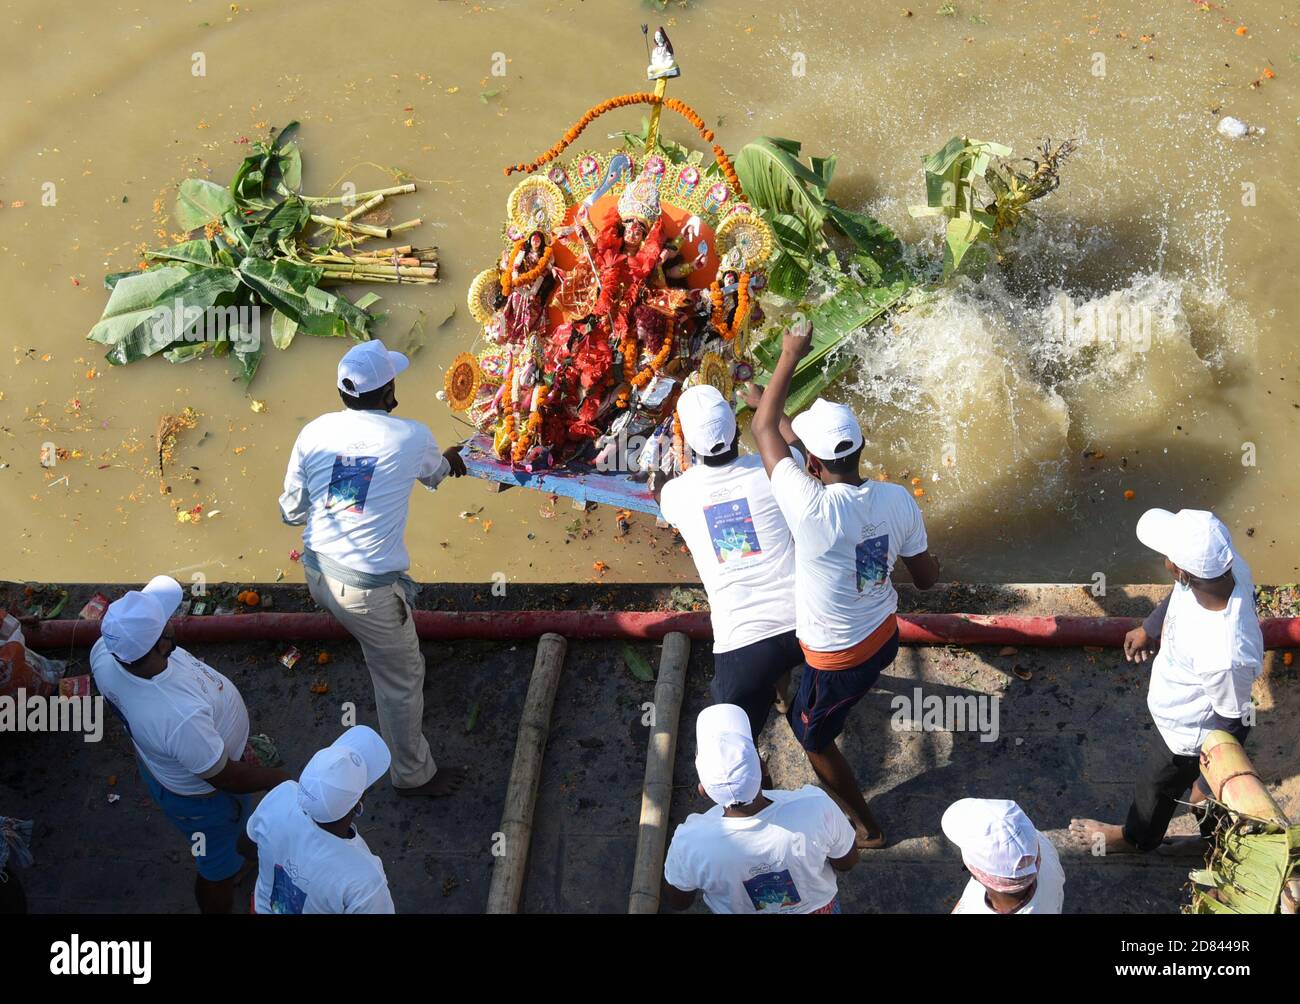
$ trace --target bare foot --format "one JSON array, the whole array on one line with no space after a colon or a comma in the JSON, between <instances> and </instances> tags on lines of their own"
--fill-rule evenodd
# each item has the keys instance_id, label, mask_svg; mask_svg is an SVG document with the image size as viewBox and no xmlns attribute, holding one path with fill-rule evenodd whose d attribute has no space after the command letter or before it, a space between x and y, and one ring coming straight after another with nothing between
<instances>
[{"instance_id":1,"label":"bare foot","mask_svg":"<svg viewBox=\"0 0 1300 1004\"><path fill-rule=\"evenodd\" d=\"M1138 849L1124 838L1122 825L1110 824L1091 819L1076 818L1071 820L1068 833L1075 843L1088 848L1095 854L1136 853Z\"/></svg>"},{"instance_id":2,"label":"bare foot","mask_svg":"<svg viewBox=\"0 0 1300 1004\"><path fill-rule=\"evenodd\" d=\"M465 767L443 767L438 769L434 776L422 785L408 788L395 787L396 793L401 796L413 797L417 796L430 797L439 797L448 795L457 790L468 775Z\"/></svg>"}]
</instances>

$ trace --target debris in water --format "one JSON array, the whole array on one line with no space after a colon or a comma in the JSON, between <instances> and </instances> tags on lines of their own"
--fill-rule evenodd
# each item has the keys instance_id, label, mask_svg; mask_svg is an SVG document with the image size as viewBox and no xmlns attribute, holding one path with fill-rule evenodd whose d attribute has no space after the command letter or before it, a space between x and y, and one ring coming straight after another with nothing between
<instances>
[{"instance_id":1,"label":"debris in water","mask_svg":"<svg viewBox=\"0 0 1300 1004\"><path fill-rule=\"evenodd\" d=\"M1225 116L1218 122L1217 131L1226 138L1239 139L1255 134L1261 135L1265 134L1265 129L1251 126L1244 122L1232 116Z\"/></svg>"}]
</instances>

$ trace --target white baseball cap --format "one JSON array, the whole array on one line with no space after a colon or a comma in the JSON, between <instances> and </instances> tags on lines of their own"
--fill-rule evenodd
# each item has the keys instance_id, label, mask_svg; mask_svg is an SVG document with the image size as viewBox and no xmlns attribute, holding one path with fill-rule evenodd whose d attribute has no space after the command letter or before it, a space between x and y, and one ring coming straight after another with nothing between
<instances>
[{"instance_id":1,"label":"white baseball cap","mask_svg":"<svg viewBox=\"0 0 1300 1004\"><path fill-rule=\"evenodd\" d=\"M847 457L860 448L864 441L860 425L854 412L847 406L818 398L808 410L794 417L792 424L793 430L811 455L821 460L832 460Z\"/></svg>"},{"instance_id":2,"label":"white baseball cap","mask_svg":"<svg viewBox=\"0 0 1300 1004\"><path fill-rule=\"evenodd\" d=\"M1143 544L1165 556L1180 568L1199 578L1212 579L1222 575L1232 564L1233 556L1231 535L1224 523L1208 511L1184 509L1176 513L1154 507L1143 514L1136 525L1136 535Z\"/></svg>"},{"instance_id":3,"label":"white baseball cap","mask_svg":"<svg viewBox=\"0 0 1300 1004\"><path fill-rule=\"evenodd\" d=\"M386 349L382 342L376 339L360 343L349 349L340 361L337 373L339 390L354 397L383 387L408 368L409 360L404 354Z\"/></svg>"},{"instance_id":4,"label":"white baseball cap","mask_svg":"<svg viewBox=\"0 0 1300 1004\"><path fill-rule=\"evenodd\" d=\"M1036 874L1039 851L1039 833L1015 801L1007 800L964 798L950 805L942 816L941 827L945 835L960 848L963 861L972 870L1007 879L1022 879Z\"/></svg>"},{"instance_id":5,"label":"white baseball cap","mask_svg":"<svg viewBox=\"0 0 1300 1004\"><path fill-rule=\"evenodd\" d=\"M757 798L761 790L762 767L751 733L750 721L742 708L730 704L718 704L705 708L697 717L697 750L695 762L697 773L709 797L724 808L736 804L748 804Z\"/></svg>"},{"instance_id":6,"label":"white baseball cap","mask_svg":"<svg viewBox=\"0 0 1300 1004\"><path fill-rule=\"evenodd\" d=\"M101 622L100 633L108 652L123 662L130 663L137 661L151 650L161 637L168 621L180 605L183 597L183 588L175 579L165 575L154 576L142 590L129 591L108 606Z\"/></svg>"},{"instance_id":7,"label":"white baseball cap","mask_svg":"<svg viewBox=\"0 0 1300 1004\"><path fill-rule=\"evenodd\" d=\"M381 737L370 726L358 725L347 730L328 747L317 752L306 765L299 778L298 804L314 821L330 824L341 819L360 801L366 789L384 775L391 763L391 754Z\"/></svg>"},{"instance_id":8,"label":"white baseball cap","mask_svg":"<svg viewBox=\"0 0 1300 1004\"><path fill-rule=\"evenodd\" d=\"M709 384L701 384L686 389L677 400L677 411L683 437L694 452L702 456L713 456L725 452L731 445L735 437L737 425L734 412L717 388Z\"/></svg>"}]
</instances>

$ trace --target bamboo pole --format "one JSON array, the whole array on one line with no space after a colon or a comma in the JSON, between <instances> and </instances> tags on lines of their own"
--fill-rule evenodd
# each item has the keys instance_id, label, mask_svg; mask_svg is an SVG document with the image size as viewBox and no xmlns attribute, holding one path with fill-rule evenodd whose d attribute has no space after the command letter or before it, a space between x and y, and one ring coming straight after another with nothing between
<instances>
[{"instance_id":1,"label":"bamboo pole","mask_svg":"<svg viewBox=\"0 0 1300 1004\"><path fill-rule=\"evenodd\" d=\"M351 233L362 234L368 236L388 238L391 234L390 228L372 226L348 221L319 214L311 214L310 219L317 224Z\"/></svg>"},{"instance_id":2,"label":"bamboo pole","mask_svg":"<svg viewBox=\"0 0 1300 1004\"><path fill-rule=\"evenodd\" d=\"M304 197L303 201L311 206L340 205L351 199L367 199L377 195L382 195L386 196L412 193L416 191L416 183L406 183L401 185L350 195L327 197Z\"/></svg>"},{"instance_id":3,"label":"bamboo pole","mask_svg":"<svg viewBox=\"0 0 1300 1004\"><path fill-rule=\"evenodd\" d=\"M396 224L389 228L391 233L397 233L416 228L422 224L422 218L417 218L398 224Z\"/></svg>"},{"instance_id":4,"label":"bamboo pole","mask_svg":"<svg viewBox=\"0 0 1300 1004\"><path fill-rule=\"evenodd\" d=\"M1224 730L1213 730L1202 745L1201 768L1210 784L1212 796L1232 810L1265 822L1272 827L1286 829L1291 823L1270 794L1238 740Z\"/></svg>"},{"instance_id":5,"label":"bamboo pole","mask_svg":"<svg viewBox=\"0 0 1300 1004\"><path fill-rule=\"evenodd\" d=\"M350 221L368 212L385 201L384 193L380 193L359 204L340 218L343 221Z\"/></svg>"},{"instance_id":6,"label":"bamboo pole","mask_svg":"<svg viewBox=\"0 0 1300 1004\"><path fill-rule=\"evenodd\" d=\"M628 912L632 914L653 914L658 912L661 880L673 786L673 775L680 711L690 651L690 637L678 631L664 635L661 659L654 697L654 724L649 735L637 849Z\"/></svg>"},{"instance_id":7,"label":"bamboo pole","mask_svg":"<svg viewBox=\"0 0 1300 1004\"><path fill-rule=\"evenodd\" d=\"M532 823L543 757L549 734L553 704L567 649L567 640L561 635L546 632L539 640L533 671L521 718L500 829L502 853L495 857L486 910L487 914L509 914L518 912L532 832Z\"/></svg>"}]
</instances>

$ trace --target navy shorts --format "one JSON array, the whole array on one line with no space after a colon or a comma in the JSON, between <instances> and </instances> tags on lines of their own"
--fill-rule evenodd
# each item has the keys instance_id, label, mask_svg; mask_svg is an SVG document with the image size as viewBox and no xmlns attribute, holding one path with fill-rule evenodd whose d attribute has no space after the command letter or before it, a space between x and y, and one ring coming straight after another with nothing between
<instances>
[{"instance_id":1,"label":"navy shorts","mask_svg":"<svg viewBox=\"0 0 1300 1004\"><path fill-rule=\"evenodd\" d=\"M765 725L772 706L776 684L784 675L803 665L803 652L793 631L754 642L741 648L715 655L711 693L714 704L733 704L742 708L749 717L753 738L757 739Z\"/></svg>"},{"instance_id":2,"label":"navy shorts","mask_svg":"<svg viewBox=\"0 0 1300 1004\"><path fill-rule=\"evenodd\" d=\"M232 877L243 867L245 860L238 848L239 838L243 835L251 810L252 795L248 794L234 794L218 790L208 796L186 796L170 792L157 781L137 756L140 774L152 796L167 818L189 840L200 877L216 883ZM203 844L195 843L196 834L203 834ZM201 848L202 853L196 853L196 848Z\"/></svg>"},{"instance_id":3,"label":"navy shorts","mask_svg":"<svg viewBox=\"0 0 1300 1004\"><path fill-rule=\"evenodd\" d=\"M894 661L899 647L898 631L867 661L855 667L841 670L819 670L809 666L804 670L798 692L787 714L787 719L796 738L806 751L819 752L826 749L841 734L849 712L870 690L883 670Z\"/></svg>"}]
</instances>

